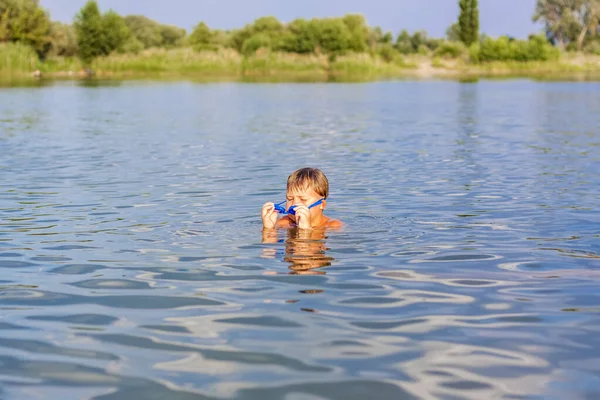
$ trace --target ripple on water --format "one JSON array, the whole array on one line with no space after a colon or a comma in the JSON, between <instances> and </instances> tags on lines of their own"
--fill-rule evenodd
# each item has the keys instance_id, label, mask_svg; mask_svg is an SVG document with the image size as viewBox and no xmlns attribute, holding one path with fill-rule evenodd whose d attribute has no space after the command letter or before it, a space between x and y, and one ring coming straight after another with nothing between
<instances>
[{"instance_id":1,"label":"ripple on water","mask_svg":"<svg viewBox=\"0 0 600 400\"><path fill-rule=\"evenodd\" d=\"M0 268L25 268L30 267L39 266L39 264L23 261L13 260L6 260L0 259Z\"/></svg>"},{"instance_id":2,"label":"ripple on water","mask_svg":"<svg viewBox=\"0 0 600 400\"><path fill-rule=\"evenodd\" d=\"M497 260L503 257L498 255L482 254L455 254L453 255L447 255L425 259L415 259L408 261L411 263L437 262L449 262L453 263L458 262L481 261L488 260Z\"/></svg>"},{"instance_id":3,"label":"ripple on water","mask_svg":"<svg viewBox=\"0 0 600 400\"><path fill-rule=\"evenodd\" d=\"M91 397L92 400L145 399L196 400L209 400L210 398L199 394L169 387L151 380L120 374L109 373L103 368L90 367L81 364L62 361L55 361L25 360L8 356L0 356L0 364L2 368L3 375L13 378L19 378L13 383L16 388L23 386L18 380L29 380L31 386L39 386L40 390L49 386L62 386L71 388L84 387L103 388L102 393L109 393Z\"/></svg>"},{"instance_id":4,"label":"ripple on water","mask_svg":"<svg viewBox=\"0 0 600 400\"><path fill-rule=\"evenodd\" d=\"M243 317L241 316L239 317L233 317L229 318L217 319L213 322L218 322L228 324L250 326L259 326L269 328L295 328L302 327L303 325L280 317L274 316L259 316L251 317L247 316Z\"/></svg>"},{"instance_id":5,"label":"ripple on water","mask_svg":"<svg viewBox=\"0 0 600 400\"><path fill-rule=\"evenodd\" d=\"M95 325L102 326L109 325L117 321L118 318L111 316L99 314L75 314L71 315L60 316L46 315L36 315L27 317L28 320L46 321L53 322L62 322L75 324L90 325Z\"/></svg>"},{"instance_id":6,"label":"ripple on water","mask_svg":"<svg viewBox=\"0 0 600 400\"><path fill-rule=\"evenodd\" d=\"M225 305L222 302L199 297L151 296L116 295L108 296L84 296L36 290L8 289L0 290L0 305L43 305L50 306L84 304L94 304L117 308L144 309L174 309L182 307L211 307Z\"/></svg>"},{"instance_id":7,"label":"ripple on water","mask_svg":"<svg viewBox=\"0 0 600 400\"><path fill-rule=\"evenodd\" d=\"M210 360L237 364L237 363L253 365L272 365L285 368L296 371L313 372L317 373L330 372L332 368L316 365L310 365L294 358L275 353L242 351L234 350L218 350L211 348L171 342L156 341L149 338L122 334L85 334L89 337L107 343L119 344L130 347L141 348L148 350L159 350L171 352L196 353L200 354L206 361Z\"/></svg>"},{"instance_id":8,"label":"ripple on water","mask_svg":"<svg viewBox=\"0 0 600 400\"><path fill-rule=\"evenodd\" d=\"M91 350L85 350L63 347L37 340L29 340L22 338L16 339L4 338L0 338L0 347L19 350L28 352L34 355L40 354L61 356L68 357L82 358L112 361L119 360L119 357L116 356L109 353Z\"/></svg>"},{"instance_id":9,"label":"ripple on water","mask_svg":"<svg viewBox=\"0 0 600 400\"><path fill-rule=\"evenodd\" d=\"M51 270L50 272L59 274L74 275L82 275L92 273L96 271L109 268L109 267L105 265L95 264L70 264L64 266L58 267Z\"/></svg>"},{"instance_id":10,"label":"ripple on water","mask_svg":"<svg viewBox=\"0 0 600 400\"><path fill-rule=\"evenodd\" d=\"M72 259L68 257L54 256L37 256L29 258L33 261L50 262L63 262L72 261Z\"/></svg>"},{"instance_id":11,"label":"ripple on water","mask_svg":"<svg viewBox=\"0 0 600 400\"><path fill-rule=\"evenodd\" d=\"M22 257L23 255L24 254L17 253L3 252L5 253L0 252L0 257L13 258L18 257Z\"/></svg>"},{"instance_id":12,"label":"ripple on water","mask_svg":"<svg viewBox=\"0 0 600 400\"><path fill-rule=\"evenodd\" d=\"M70 285L82 288L97 289L153 289L148 282L144 282L122 279L91 279L82 281L70 283Z\"/></svg>"},{"instance_id":13,"label":"ripple on water","mask_svg":"<svg viewBox=\"0 0 600 400\"><path fill-rule=\"evenodd\" d=\"M396 383L373 380L359 379L349 381L327 382L306 382L270 387L265 387L240 390L238 397L241 399L255 400L264 399L281 399L304 398L303 394L308 398L320 399L343 400L362 400L370 398L385 399L393 399L412 400L418 398L405 389L397 382Z\"/></svg>"},{"instance_id":14,"label":"ripple on water","mask_svg":"<svg viewBox=\"0 0 600 400\"><path fill-rule=\"evenodd\" d=\"M42 249L47 250L63 251L68 250L80 250L93 249L97 249L98 247L91 246L73 245L61 245L59 246L49 247L45 247Z\"/></svg>"},{"instance_id":15,"label":"ripple on water","mask_svg":"<svg viewBox=\"0 0 600 400\"><path fill-rule=\"evenodd\" d=\"M31 328L27 327L26 327L5 322L0 322L0 330L26 330Z\"/></svg>"}]
</instances>

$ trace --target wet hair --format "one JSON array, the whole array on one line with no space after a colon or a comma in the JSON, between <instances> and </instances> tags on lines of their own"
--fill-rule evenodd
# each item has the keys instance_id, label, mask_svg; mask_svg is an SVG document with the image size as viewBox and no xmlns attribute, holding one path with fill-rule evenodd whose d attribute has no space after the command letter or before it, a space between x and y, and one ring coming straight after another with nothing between
<instances>
[{"instance_id":1,"label":"wet hair","mask_svg":"<svg viewBox=\"0 0 600 400\"><path fill-rule=\"evenodd\" d=\"M287 184L287 190L294 192L308 189L312 189L319 195L325 199L327 199L329 192L329 184L326 176L321 170L314 168L303 168L295 171L288 177Z\"/></svg>"}]
</instances>

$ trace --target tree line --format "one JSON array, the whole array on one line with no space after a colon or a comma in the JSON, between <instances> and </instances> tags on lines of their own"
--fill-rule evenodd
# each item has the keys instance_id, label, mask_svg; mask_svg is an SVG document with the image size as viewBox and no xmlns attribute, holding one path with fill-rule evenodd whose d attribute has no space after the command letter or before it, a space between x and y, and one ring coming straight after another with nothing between
<instances>
[{"instance_id":1,"label":"tree line","mask_svg":"<svg viewBox=\"0 0 600 400\"><path fill-rule=\"evenodd\" d=\"M326 54L333 57L351 52L372 52L391 62L398 55L417 53L456 56L468 51L476 61L549 59L553 53L551 47L570 50L588 50L600 53L600 0L538 0L532 19L544 23L545 35L532 35L528 41L518 41L508 37L493 39L480 34L478 0L458 0L460 14L456 23L449 27L444 38L430 38L425 31L410 33L404 30L395 36L392 32L385 32L379 27L370 27L363 15L351 14L335 18L296 19L286 24L273 17L262 17L239 29L229 30L212 29L202 21L189 33L184 29L175 26L162 24L141 15L122 16L112 10L102 13L95 0L88 1L76 15L72 25L51 21L49 13L40 7L39 0L0 0L0 42L17 42L24 43L34 48L41 58L60 56L70 57L77 56L86 64L98 57L114 53L136 53L149 48L191 47L199 51L212 51L224 48L231 48L245 55L254 54L258 49L304 54Z\"/></svg>"}]
</instances>

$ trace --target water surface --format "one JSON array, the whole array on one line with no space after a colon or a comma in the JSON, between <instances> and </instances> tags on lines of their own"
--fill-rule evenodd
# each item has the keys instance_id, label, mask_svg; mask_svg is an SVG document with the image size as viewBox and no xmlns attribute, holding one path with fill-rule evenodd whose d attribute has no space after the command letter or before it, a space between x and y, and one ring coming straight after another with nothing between
<instances>
[{"instance_id":1,"label":"water surface","mask_svg":"<svg viewBox=\"0 0 600 400\"><path fill-rule=\"evenodd\" d=\"M36 88L0 89L0 397L4 399L345 399L565 399L600 398L600 112L600 83L511 81L467 83L437 81L352 84L197 84L181 82L117 82L87 86L72 81ZM259 214L263 202L284 200L286 175L302 166L320 167L332 184L327 213L347 223L343 230L311 235L292 230L263 238Z\"/></svg>"}]
</instances>

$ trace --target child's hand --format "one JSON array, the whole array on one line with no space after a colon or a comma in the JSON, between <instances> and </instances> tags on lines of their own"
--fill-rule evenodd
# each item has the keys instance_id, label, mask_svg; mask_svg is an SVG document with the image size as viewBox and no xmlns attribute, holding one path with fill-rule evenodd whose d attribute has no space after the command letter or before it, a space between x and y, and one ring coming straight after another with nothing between
<instances>
[{"instance_id":1,"label":"child's hand","mask_svg":"<svg viewBox=\"0 0 600 400\"><path fill-rule=\"evenodd\" d=\"M262 217L263 227L269 229L273 229L277 221L278 215L274 207L274 203L268 202L263 205L262 210Z\"/></svg>"},{"instance_id":2,"label":"child's hand","mask_svg":"<svg viewBox=\"0 0 600 400\"><path fill-rule=\"evenodd\" d=\"M295 214L297 226L301 229L312 229L310 213L309 208L305 205L298 205L295 209Z\"/></svg>"}]
</instances>

